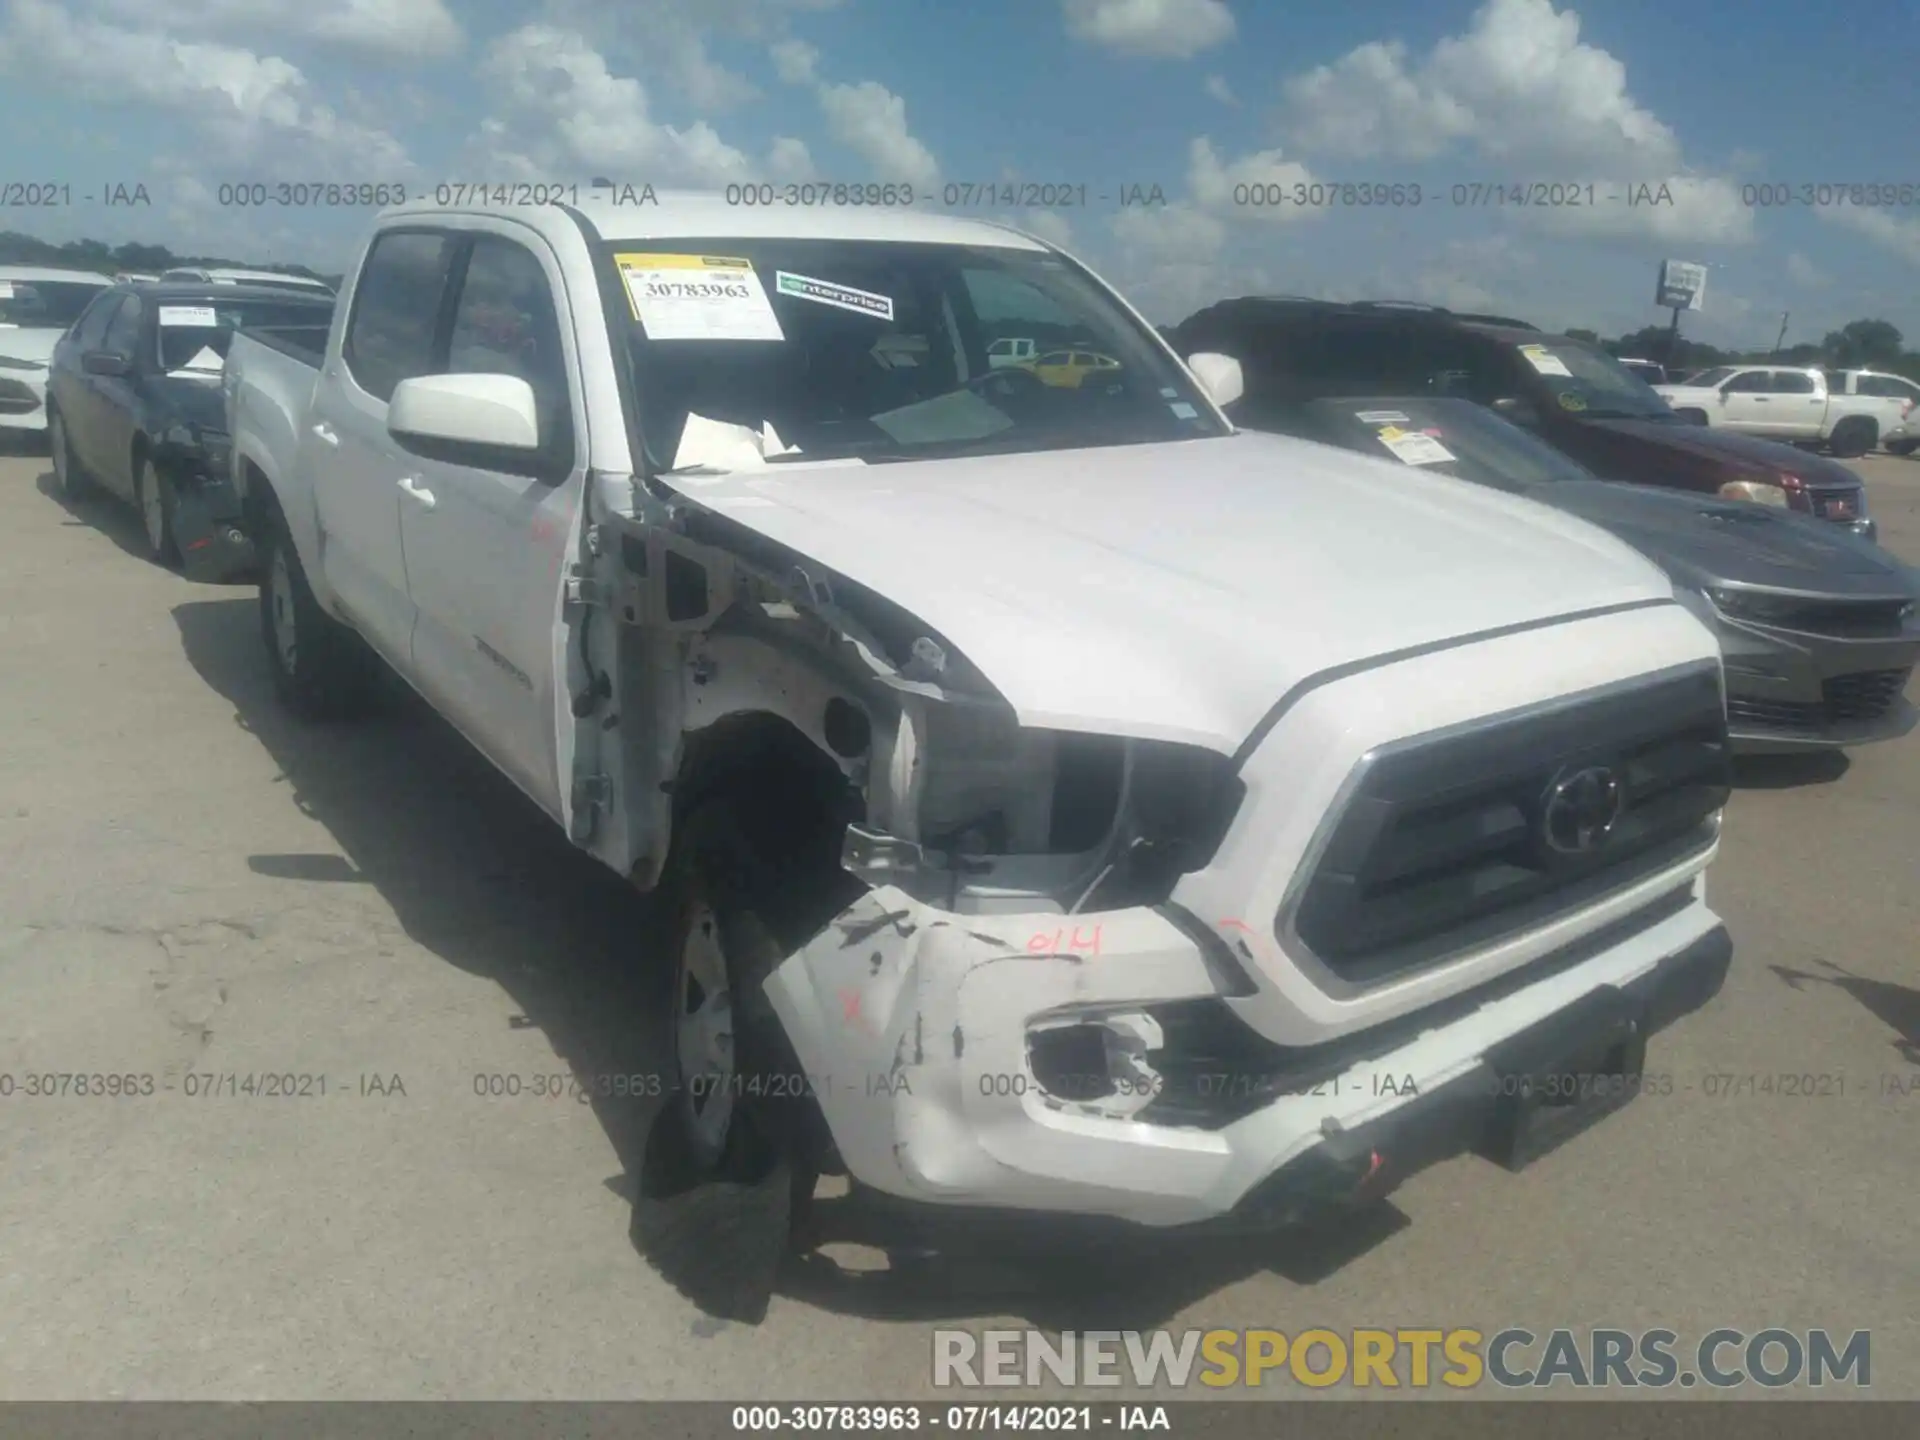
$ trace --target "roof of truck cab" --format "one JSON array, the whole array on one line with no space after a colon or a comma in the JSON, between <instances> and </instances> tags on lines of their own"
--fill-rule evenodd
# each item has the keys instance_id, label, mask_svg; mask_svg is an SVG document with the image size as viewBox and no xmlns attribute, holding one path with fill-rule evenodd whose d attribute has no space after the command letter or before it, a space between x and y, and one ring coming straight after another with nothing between
<instances>
[{"instance_id":1,"label":"roof of truck cab","mask_svg":"<svg viewBox=\"0 0 1920 1440\"><path fill-rule=\"evenodd\" d=\"M1049 248L1042 242L1001 224L902 206L752 206L728 203L721 194L656 192L654 203L622 203L595 196L572 205L444 206L425 202L396 207L382 213L382 226L403 217L410 220L453 216L514 218L544 233L585 221L592 238L613 242L656 240L739 238L835 239L991 246L1036 251Z\"/></svg>"},{"instance_id":2,"label":"roof of truck cab","mask_svg":"<svg viewBox=\"0 0 1920 1440\"><path fill-rule=\"evenodd\" d=\"M151 282L121 282L121 286L156 304L173 303L255 301L277 304L305 305L317 310L330 311L339 301L333 292L273 285L199 280L164 280Z\"/></svg>"},{"instance_id":3,"label":"roof of truck cab","mask_svg":"<svg viewBox=\"0 0 1920 1440\"><path fill-rule=\"evenodd\" d=\"M0 264L0 280L24 283L39 281L49 283L94 283L106 288L114 283L112 277L101 273L77 268Z\"/></svg>"}]
</instances>

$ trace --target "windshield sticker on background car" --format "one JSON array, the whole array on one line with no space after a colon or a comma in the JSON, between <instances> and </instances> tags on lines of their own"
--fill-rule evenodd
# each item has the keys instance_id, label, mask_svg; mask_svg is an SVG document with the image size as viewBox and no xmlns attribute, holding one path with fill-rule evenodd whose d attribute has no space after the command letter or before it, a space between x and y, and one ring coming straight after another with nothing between
<instances>
[{"instance_id":1,"label":"windshield sticker on background car","mask_svg":"<svg viewBox=\"0 0 1920 1440\"><path fill-rule=\"evenodd\" d=\"M1588 407L1585 399L1575 392L1560 392L1557 397L1560 407L1566 410L1575 412L1583 411Z\"/></svg>"},{"instance_id":2,"label":"windshield sticker on background car","mask_svg":"<svg viewBox=\"0 0 1920 1440\"><path fill-rule=\"evenodd\" d=\"M1178 418L1190 420L1197 418L1198 412L1196 408L1190 404L1176 401L1169 405L1170 411Z\"/></svg>"},{"instance_id":3,"label":"windshield sticker on background car","mask_svg":"<svg viewBox=\"0 0 1920 1440\"><path fill-rule=\"evenodd\" d=\"M894 321L894 305L892 299L887 296L815 278L776 270L776 290L782 295L806 300L890 322Z\"/></svg>"},{"instance_id":4,"label":"windshield sticker on background car","mask_svg":"<svg viewBox=\"0 0 1920 1440\"><path fill-rule=\"evenodd\" d=\"M12 281L0 280L0 300L10 299L14 298L14 286Z\"/></svg>"},{"instance_id":5,"label":"windshield sticker on background car","mask_svg":"<svg viewBox=\"0 0 1920 1440\"><path fill-rule=\"evenodd\" d=\"M213 307L163 305L158 308L158 323L163 326L186 326L202 328L218 328L218 319L216 311Z\"/></svg>"},{"instance_id":6,"label":"windshield sticker on background car","mask_svg":"<svg viewBox=\"0 0 1920 1440\"><path fill-rule=\"evenodd\" d=\"M1389 424L1377 432L1377 438L1403 462L1412 465L1439 464L1453 461L1457 458L1437 440L1427 433L1411 433Z\"/></svg>"},{"instance_id":7,"label":"windshield sticker on background car","mask_svg":"<svg viewBox=\"0 0 1920 1440\"><path fill-rule=\"evenodd\" d=\"M1535 344L1519 346L1521 354L1539 374L1571 378L1571 372L1563 362L1544 346Z\"/></svg>"},{"instance_id":8,"label":"windshield sticker on background car","mask_svg":"<svg viewBox=\"0 0 1920 1440\"><path fill-rule=\"evenodd\" d=\"M667 253L621 253L613 258L626 286L632 312L649 340L718 340L781 341L786 338L758 276L748 259Z\"/></svg>"},{"instance_id":9,"label":"windshield sticker on background car","mask_svg":"<svg viewBox=\"0 0 1920 1440\"><path fill-rule=\"evenodd\" d=\"M1355 412L1357 419L1364 423L1374 425L1404 425L1410 423L1409 417L1402 412L1387 410L1371 410Z\"/></svg>"}]
</instances>

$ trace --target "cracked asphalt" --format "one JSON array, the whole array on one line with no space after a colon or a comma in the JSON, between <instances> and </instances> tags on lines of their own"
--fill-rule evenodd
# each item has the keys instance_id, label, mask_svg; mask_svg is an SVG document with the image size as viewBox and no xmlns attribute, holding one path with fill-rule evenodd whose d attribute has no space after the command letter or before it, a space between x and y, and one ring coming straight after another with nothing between
<instances>
[{"instance_id":1,"label":"cracked asphalt","mask_svg":"<svg viewBox=\"0 0 1920 1440\"><path fill-rule=\"evenodd\" d=\"M857 1246L797 1271L760 1328L711 1321L660 1279L629 1242L630 1179L664 1057L663 986L648 908L588 863L435 719L411 709L359 729L307 729L282 716L269 695L251 590L192 585L137 558L134 521L95 501L71 512L50 494L43 459L0 458L0 1078L0 1266L0 1398L855 1398L929 1396L933 1325L1411 1326L1664 1327L1694 1338L1717 1326L1871 1329L1875 1395L1920 1397L1920 1253L1912 1227L1920 1125L1920 736L1857 753L1850 764L1766 767L1745 775L1710 888L1739 948L1720 1000L1656 1041L1647 1066L1675 1080L1518 1177L1466 1158L1423 1173L1375 1212L1326 1231L1216 1249L889 1277ZM1920 561L1920 462L1863 461L1889 547ZM1706 1095L1707 1076L1839 1076L1844 1093ZM568 1075L640 1077L591 1105L571 1097ZM89 1094L28 1095L29 1076L85 1076Z\"/></svg>"}]
</instances>

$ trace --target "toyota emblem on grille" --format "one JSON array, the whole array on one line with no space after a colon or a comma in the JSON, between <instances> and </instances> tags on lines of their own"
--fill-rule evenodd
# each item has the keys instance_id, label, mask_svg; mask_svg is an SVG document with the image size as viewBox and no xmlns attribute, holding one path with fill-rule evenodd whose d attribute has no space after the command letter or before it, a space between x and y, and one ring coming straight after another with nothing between
<instances>
[{"instance_id":1,"label":"toyota emblem on grille","mask_svg":"<svg viewBox=\"0 0 1920 1440\"><path fill-rule=\"evenodd\" d=\"M1618 774L1606 767L1590 767L1564 773L1555 779L1545 794L1540 824L1542 837L1549 848L1564 855L1590 854L1605 842L1626 807L1624 789Z\"/></svg>"}]
</instances>

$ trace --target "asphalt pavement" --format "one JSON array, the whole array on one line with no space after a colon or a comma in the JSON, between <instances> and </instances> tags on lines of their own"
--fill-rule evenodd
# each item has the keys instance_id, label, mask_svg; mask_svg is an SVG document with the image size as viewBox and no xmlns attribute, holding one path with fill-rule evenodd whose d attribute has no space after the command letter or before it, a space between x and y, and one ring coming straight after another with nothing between
<instances>
[{"instance_id":1,"label":"asphalt pavement","mask_svg":"<svg viewBox=\"0 0 1920 1440\"><path fill-rule=\"evenodd\" d=\"M1920 1398L1920 1248L1914 1230L1920 1088L1920 735L1828 762L1746 770L1709 888L1739 947L1726 992L1655 1042L1647 1065L1674 1080L1522 1175L1466 1158L1423 1173L1368 1218L1271 1242L1030 1267L888 1274L857 1244L796 1272L761 1327L712 1321L662 1281L628 1239L632 1175L664 1055L664 983L648 907L588 862L439 722L410 708L363 728L313 729L289 720L271 699L252 590L191 584L138 558L134 517L53 497L43 459L0 459L0 1089L0 1295L0 1398L841 1398L931 1396L930 1331L938 1323L1089 1327L1526 1326L1872 1330L1874 1394ZM1920 562L1920 459L1861 461L1889 548ZM633 1097L581 1103L567 1076L632 1076ZM104 1077L82 1094L27 1096L25 1076Z\"/></svg>"}]
</instances>

